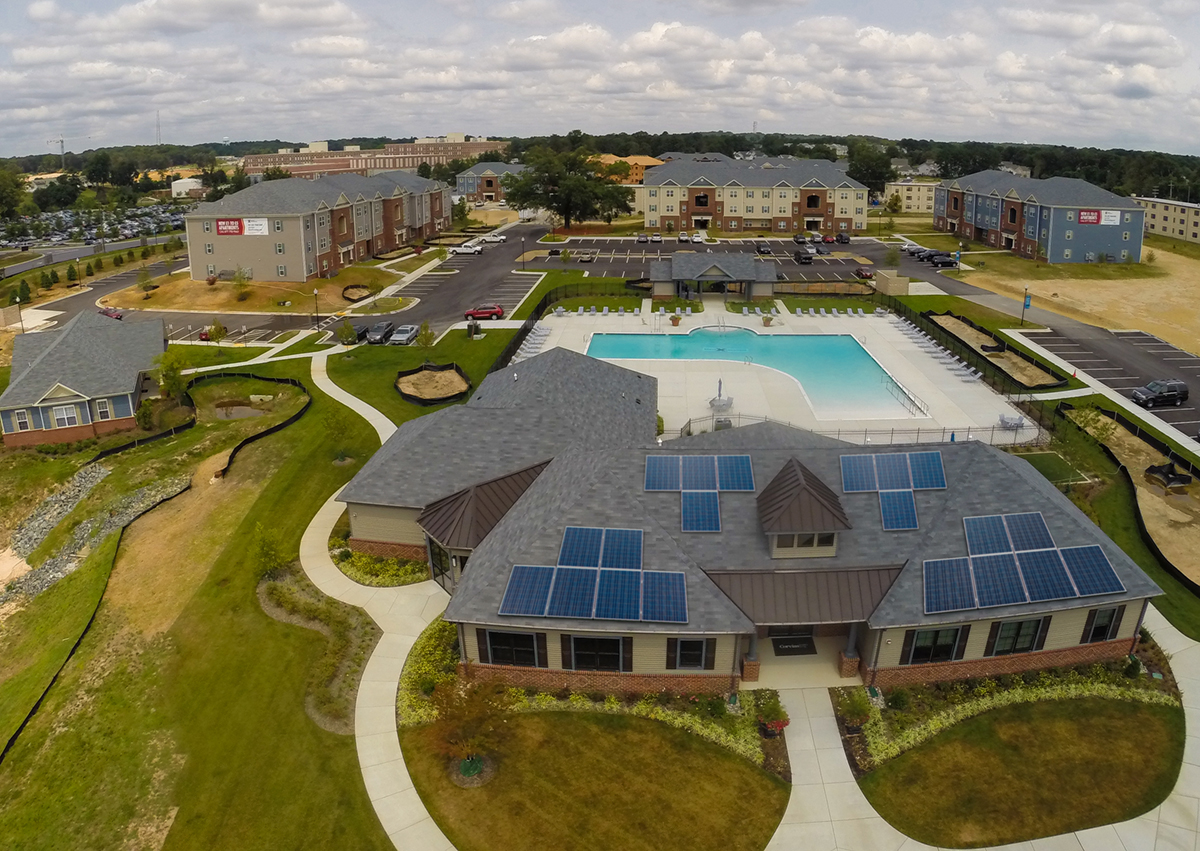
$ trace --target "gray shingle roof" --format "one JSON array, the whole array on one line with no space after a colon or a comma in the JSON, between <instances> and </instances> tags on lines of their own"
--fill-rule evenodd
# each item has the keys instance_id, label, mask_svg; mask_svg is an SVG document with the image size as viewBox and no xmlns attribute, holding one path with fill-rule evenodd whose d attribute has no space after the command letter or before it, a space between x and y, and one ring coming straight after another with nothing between
<instances>
[{"instance_id":1,"label":"gray shingle roof","mask_svg":"<svg viewBox=\"0 0 1200 851\"><path fill-rule=\"evenodd\" d=\"M154 369L154 359L165 350L163 322L158 320L124 322L85 310L68 321L61 329L20 335L14 341L12 377L9 385L0 397L0 408L13 408L36 404L57 385L63 385L88 399L135 392L140 374Z\"/></svg>"},{"instance_id":2,"label":"gray shingle roof","mask_svg":"<svg viewBox=\"0 0 1200 851\"><path fill-rule=\"evenodd\" d=\"M986 170L961 177L942 181L941 187L960 189L982 195L995 195L1002 198L1012 191L1023 201L1032 200L1042 205L1051 206L1141 210L1140 206L1133 199L1120 196L1080 179L1063 177L1054 177L1042 179L1022 177L998 170Z\"/></svg>"},{"instance_id":3,"label":"gray shingle roof","mask_svg":"<svg viewBox=\"0 0 1200 851\"><path fill-rule=\"evenodd\" d=\"M261 182L216 201L200 203L188 217L208 217L230 215L304 214L314 211L322 204L331 207L336 204L340 196L345 195L352 201L360 195L368 199L379 195L385 198L393 197L398 189L417 194L445 189L445 184L402 171L386 171L367 177L351 173L322 176L314 179L294 178Z\"/></svg>"},{"instance_id":4,"label":"gray shingle roof","mask_svg":"<svg viewBox=\"0 0 1200 851\"><path fill-rule=\"evenodd\" d=\"M784 186L789 188L810 186L820 188L845 187L853 189L867 189L864 185L848 177L844 171L827 160L813 159L750 161L697 162L691 159L676 159L646 170L643 184L650 186L672 185L687 186L707 185L765 187Z\"/></svg>"},{"instance_id":5,"label":"gray shingle roof","mask_svg":"<svg viewBox=\"0 0 1200 851\"><path fill-rule=\"evenodd\" d=\"M763 262L752 254L717 254L676 252L667 260L651 261L648 274L650 281L733 281L773 282L777 280L777 265L773 262Z\"/></svg>"},{"instance_id":6,"label":"gray shingle roof","mask_svg":"<svg viewBox=\"0 0 1200 851\"><path fill-rule=\"evenodd\" d=\"M487 172L499 175L522 172L526 170L527 166L517 163L513 164L496 162L480 162L459 173L459 176L480 176Z\"/></svg>"}]
</instances>

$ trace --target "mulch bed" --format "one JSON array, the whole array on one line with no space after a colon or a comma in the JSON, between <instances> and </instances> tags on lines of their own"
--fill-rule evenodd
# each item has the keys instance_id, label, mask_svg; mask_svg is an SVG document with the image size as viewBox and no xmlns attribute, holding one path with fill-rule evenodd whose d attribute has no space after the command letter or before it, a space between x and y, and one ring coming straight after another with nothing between
<instances>
[{"instance_id":1,"label":"mulch bed","mask_svg":"<svg viewBox=\"0 0 1200 851\"><path fill-rule=\"evenodd\" d=\"M485 785L495 776L497 768L495 761L485 754L482 758L482 768L479 774L471 777L464 777L460 771L460 760L453 758L448 760L446 768L450 780L456 785L462 788L475 788Z\"/></svg>"},{"instance_id":2,"label":"mulch bed","mask_svg":"<svg viewBox=\"0 0 1200 851\"><path fill-rule=\"evenodd\" d=\"M762 738L762 748L764 755L763 769L778 776L786 782L791 783L792 779L789 756L786 744L785 738L782 734L776 738Z\"/></svg>"}]
</instances>

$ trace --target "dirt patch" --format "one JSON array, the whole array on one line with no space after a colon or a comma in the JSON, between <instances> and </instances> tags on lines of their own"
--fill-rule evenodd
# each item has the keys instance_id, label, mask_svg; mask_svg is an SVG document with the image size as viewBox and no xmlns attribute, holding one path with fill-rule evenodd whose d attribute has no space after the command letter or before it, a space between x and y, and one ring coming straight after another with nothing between
<instances>
[{"instance_id":1,"label":"dirt patch","mask_svg":"<svg viewBox=\"0 0 1200 851\"><path fill-rule=\"evenodd\" d=\"M0 551L0 588L9 582L16 579L30 571L30 566L10 548Z\"/></svg>"},{"instance_id":2,"label":"dirt patch","mask_svg":"<svg viewBox=\"0 0 1200 851\"><path fill-rule=\"evenodd\" d=\"M424 399L439 399L465 392L469 389L469 384L455 370L435 371L426 370L399 379L395 384L404 393Z\"/></svg>"},{"instance_id":3,"label":"dirt patch","mask_svg":"<svg viewBox=\"0 0 1200 851\"><path fill-rule=\"evenodd\" d=\"M13 342L15 338L15 332L0 328L0 367L10 366L12 362L12 358Z\"/></svg>"},{"instance_id":4,"label":"dirt patch","mask_svg":"<svg viewBox=\"0 0 1200 851\"><path fill-rule=\"evenodd\" d=\"M951 316L932 316L933 320L956 336L968 343L971 347L982 354L1004 371L1027 386L1034 386L1057 383L1058 379L1048 372L1028 362L1012 351L998 352L988 352L983 350L983 345L995 345L996 341L988 335Z\"/></svg>"}]
</instances>

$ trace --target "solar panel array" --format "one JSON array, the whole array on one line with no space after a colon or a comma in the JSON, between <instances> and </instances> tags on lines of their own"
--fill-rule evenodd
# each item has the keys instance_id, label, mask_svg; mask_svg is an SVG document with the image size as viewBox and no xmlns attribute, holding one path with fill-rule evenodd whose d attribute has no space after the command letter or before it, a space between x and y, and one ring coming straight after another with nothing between
<instances>
[{"instance_id":1,"label":"solar panel array","mask_svg":"<svg viewBox=\"0 0 1200 851\"><path fill-rule=\"evenodd\" d=\"M719 494L716 490L698 491L683 490L681 494L681 502L682 532L721 532Z\"/></svg>"},{"instance_id":2,"label":"solar panel array","mask_svg":"<svg viewBox=\"0 0 1200 851\"><path fill-rule=\"evenodd\" d=\"M642 569L642 546L643 532L639 529L620 529L570 526L565 529L557 564L566 567L597 567L637 570Z\"/></svg>"},{"instance_id":3,"label":"solar panel array","mask_svg":"<svg viewBox=\"0 0 1200 851\"><path fill-rule=\"evenodd\" d=\"M884 531L915 530L919 528L914 494L912 490L880 490L879 494L882 522Z\"/></svg>"},{"instance_id":4,"label":"solar panel array","mask_svg":"<svg viewBox=\"0 0 1200 851\"><path fill-rule=\"evenodd\" d=\"M887 490L920 490L945 489L947 485L940 451L922 451L924 452L863 454L841 456L842 484L843 493L873 492Z\"/></svg>"},{"instance_id":5,"label":"solar panel array","mask_svg":"<svg viewBox=\"0 0 1200 851\"><path fill-rule=\"evenodd\" d=\"M1126 590L1100 546L1057 548L1041 513L1010 514L963 518L969 557L924 561L925 612L929 614L1118 593Z\"/></svg>"},{"instance_id":6,"label":"solar panel array","mask_svg":"<svg viewBox=\"0 0 1200 851\"><path fill-rule=\"evenodd\" d=\"M512 570L499 610L502 615L676 623L688 623L685 578L682 572L652 571L560 566L556 567L517 565Z\"/></svg>"},{"instance_id":7,"label":"solar panel array","mask_svg":"<svg viewBox=\"0 0 1200 851\"><path fill-rule=\"evenodd\" d=\"M750 455L713 456L709 455L647 455L646 462L644 489L648 491L755 491Z\"/></svg>"}]
</instances>

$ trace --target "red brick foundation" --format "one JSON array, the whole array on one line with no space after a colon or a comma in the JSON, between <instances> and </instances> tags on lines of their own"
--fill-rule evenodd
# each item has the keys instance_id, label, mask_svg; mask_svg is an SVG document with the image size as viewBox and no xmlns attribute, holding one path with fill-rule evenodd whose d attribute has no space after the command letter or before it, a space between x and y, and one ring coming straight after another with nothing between
<instances>
[{"instance_id":1,"label":"red brick foundation","mask_svg":"<svg viewBox=\"0 0 1200 851\"><path fill-rule=\"evenodd\" d=\"M1084 645L1063 649L970 660L879 669L875 671L864 670L864 681L870 685L886 687L1009 674L1054 667L1072 666L1123 657L1133 652L1137 639L1137 637Z\"/></svg>"},{"instance_id":2,"label":"red brick foundation","mask_svg":"<svg viewBox=\"0 0 1200 851\"><path fill-rule=\"evenodd\" d=\"M742 682L758 682L760 675L760 668L761 664L759 660L751 660L747 657L743 657L742 662Z\"/></svg>"},{"instance_id":3,"label":"red brick foundation","mask_svg":"<svg viewBox=\"0 0 1200 851\"><path fill-rule=\"evenodd\" d=\"M738 689L739 677L728 674L705 674L655 675L563 670L509 666L474 664L467 666L459 664L460 675L474 679L498 679L515 686L530 687L552 692L567 689L572 691L629 694L643 694L665 692L673 694L724 694Z\"/></svg>"},{"instance_id":4,"label":"red brick foundation","mask_svg":"<svg viewBox=\"0 0 1200 851\"><path fill-rule=\"evenodd\" d=\"M376 541L354 538L348 539L348 545L351 550L378 557L393 558L401 558L412 561L425 561L427 557L426 547L419 545Z\"/></svg>"},{"instance_id":5,"label":"red brick foundation","mask_svg":"<svg viewBox=\"0 0 1200 851\"><path fill-rule=\"evenodd\" d=\"M852 678L858 675L859 671L859 657L847 657L844 651L840 651L838 661L839 676L843 678Z\"/></svg>"},{"instance_id":6,"label":"red brick foundation","mask_svg":"<svg viewBox=\"0 0 1200 851\"><path fill-rule=\"evenodd\" d=\"M137 427L134 418L130 417L79 425L74 427L41 430L35 429L3 435L3 442L6 447L14 448L74 442Z\"/></svg>"}]
</instances>

